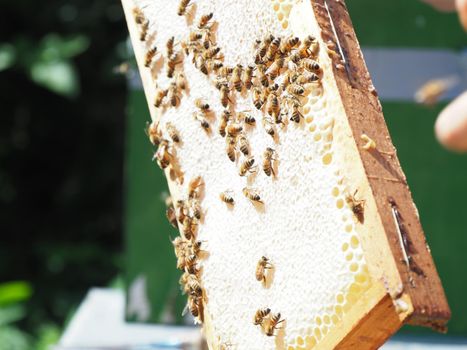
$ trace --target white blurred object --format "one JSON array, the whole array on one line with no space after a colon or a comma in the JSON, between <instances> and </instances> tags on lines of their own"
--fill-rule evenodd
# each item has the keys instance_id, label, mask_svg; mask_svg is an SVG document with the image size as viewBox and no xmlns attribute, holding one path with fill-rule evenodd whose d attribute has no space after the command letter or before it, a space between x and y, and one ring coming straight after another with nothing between
<instances>
[{"instance_id":1,"label":"white blurred object","mask_svg":"<svg viewBox=\"0 0 467 350\"><path fill-rule=\"evenodd\" d=\"M438 80L441 78L445 84L450 83L453 77L455 84L447 89L445 94L440 96L440 101L447 101L453 99L462 92L467 89L467 51L460 52L444 49L419 49L362 47L367 66L380 98L384 101L407 102L413 102L416 92L426 83L432 80Z\"/></svg>"},{"instance_id":2,"label":"white blurred object","mask_svg":"<svg viewBox=\"0 0 467 350\"><path fill-rule=\"evenodd\" d=\"M124 318L125 306L125 297L123 291L110 289L93 288L89 292L69 324L55 350L77 350L106 349L110 350L149 349L153 350L160 349L201 349L202 337L199 328L195 327L174 326L127 323Z\"/></svg>"}]
</instances>

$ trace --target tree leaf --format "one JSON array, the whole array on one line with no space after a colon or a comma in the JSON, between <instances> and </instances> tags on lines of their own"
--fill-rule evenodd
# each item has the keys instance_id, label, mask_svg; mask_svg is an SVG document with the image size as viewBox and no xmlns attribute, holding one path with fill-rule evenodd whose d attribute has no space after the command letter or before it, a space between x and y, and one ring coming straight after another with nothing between
<instances>
[{"instance_id":1,"label":"tree leaf","mask_svg":"<svg viewBox=\"0 0 467 350\"><path fill-rule=\"evenodd\" d=\"M29 282L22 281L11 281L13 282L8 282L0 284L0 305L6 305L15 303L23 301L29 299L32 293L32 288Z\"/></svg>"},{"instance_id":2,"label":"tree leaf","mask_svg":"<svg viewBox=\"0 0 467 350\"><path fill-rule=\"evenodd\" d=\"M4 44L0 44L0 71L7 69L12 66L15 62L16 58L16 51L14 46L8 43L2 43Z\"/></svg>"},{"instance_id":3,"label":"tree leaf","mask_svg":"<svg viewBox=\"0 0 467 350\"><path fill-rule=\"evenodd\" d=\"M76 97L79 91L79 83L75 67L67 60L54 60L52 61L38 61L33 64L30 70L31 79L38 84L60 95L71 97Z\"/></svg>"}]
</instances>

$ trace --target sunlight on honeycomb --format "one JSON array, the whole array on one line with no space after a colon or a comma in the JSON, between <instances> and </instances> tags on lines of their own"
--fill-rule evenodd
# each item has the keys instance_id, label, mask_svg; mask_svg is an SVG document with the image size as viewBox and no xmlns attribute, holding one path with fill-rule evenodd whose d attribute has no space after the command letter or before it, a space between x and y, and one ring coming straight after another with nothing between
<instances>
[{"instance_id":1,"label":"sunlight on honeycomb","mask_svg":"<svg viewBox=\"0 0 467 350\"><path fill-rule=\"evenodd\" d=\"M291 10L296 3L298 3L298 0L272 0L272 5L275 12L277 16L277 20L280 22L283 29L287 29L289 25L289 18Z\"/></svg>"},{"instance_id":2,"label":"sunlight on honeycomb","mask_svg":"<svg viewBox=\"0 0 467 350\"><path fill-rule=\"evenodd\" d=\"M184 94L177 108L164 110L160 121L163 126L169 121L179 130L182 142L177 151L178 160L187 180L202 174L205 182L202 204L206 214L199 226L198 239L205 242L209 257L203 262L201 279L207 301L205 308L211 319L214 338L232 345L233 349L263 350L268 349L313 349L340 324L345 316L368 289L371 281L356 227L356 220L346 200L349 190L347 181L338 164L334 134L335 114L340 113L340 102L326 50L320 50L317 59L324 72L320 84L307 87L304 97L300 98L303 119L299 125L290 122L283 128L276 127L279 141L273 141L260 127L263 113L255 109L248 93L236 95L235 105L238 111L249 111L259 122L247 131L253 155L261 154L266 147L274 147L278 153L278 173L275 179L260 174L247 178L240 178L235 164L226 159L224 140L216 133L207 136L193 118L195 98L204 98L217 116L224 111L212 82L193 67L190 59L182 63L189 87L189 93ZM226 65L238 64L249 65L254 54L254 41L270 33L279 36L296 35L302 38L311 33L318 37L317 24L313 22L310 3L296 0L239 0L231 2L211 0L195 2L197 15L212 12L218 24L216 42L223 50ZM178 2L171 0L135 0L149 18L156 18L149 28L156 33L154 42L160 49L172 34L178 43L189 34L189 21L176 15ZM286 333L275 337L267 337L252 321L255 310L266 306L282 314L286 321ZM254 279L255 263L265 253L275 265L273 283L265 289ZM266 208L260 211L241 195L244 186L253 186L260 189ZM219 201L219 193L231 189L236 205L229 209ZM171 82L161 70L154 82L155 87L167 88ZM303 12L303 24L297 25L293 12ZM218 121L213 119L213 130L217 130ZM186 194L185 183L179 190Z\"/></svg>"}]
</instances>

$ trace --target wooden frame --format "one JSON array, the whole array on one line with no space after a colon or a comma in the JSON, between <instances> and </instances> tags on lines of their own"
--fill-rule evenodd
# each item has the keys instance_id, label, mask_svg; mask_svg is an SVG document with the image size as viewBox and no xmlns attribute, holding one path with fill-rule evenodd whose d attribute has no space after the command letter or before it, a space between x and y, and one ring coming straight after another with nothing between
<instances>
[{"instance_id":1,"label":"wooden frame","mask_svg":"<svg viewBox=\"0 0 467 350\"><path fill-rule=\"evenodd\" d=\"M347 136L348 148L347 163L349 176L370 199L367 204L368 222L357 227L368 264L372 282L370 286L336 327L322 339L317 348L322 349L376 349L405 323L427 326L443 332L450 317L450 310L420 224L418 215L384 120L382 109L368 72L344 0L312 0L311 4L316 20L321 28L323 41L328 44L329 56L333 63L333 72L351 134ZM157 119L156 111L151 102L154 97L152 78L144 66L144 54L138 38L138 32L132 16L133 0L122 0L130 34L152 118ZM211 331L211 322L207 316L204 326L210 348L220 348ZM172 197L177 198L177 187L166 171ZM361 135L368 135L376 147L366 149ZM348 130L336 130L344 136Z\"/></svg>"}]
</instances>

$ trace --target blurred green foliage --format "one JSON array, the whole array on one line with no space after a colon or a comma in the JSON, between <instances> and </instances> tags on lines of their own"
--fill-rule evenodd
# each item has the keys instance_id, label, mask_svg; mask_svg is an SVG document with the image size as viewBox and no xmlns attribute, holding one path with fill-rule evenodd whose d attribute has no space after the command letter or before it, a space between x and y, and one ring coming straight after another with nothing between
<instances>
[{"instance_id":1,"label":"blurred green foliage","mask_svg":"<svg viewBox=\"0 0 467 350\"><path fill-rule=\"evenodd\" d=\"M0 102L2 108L0 123L0 276L0 294L0 350L33 349L44 350L57 341L66 320L91 286L105 286L114 280L122 266L122 223L123 139L126 86L125 77L113 74L113 68L127 59L126 41L127 31L120 3L112 0L49 0L45 2L22 0L2 0L0 15Z\"/></svg>"}]
</instances>

